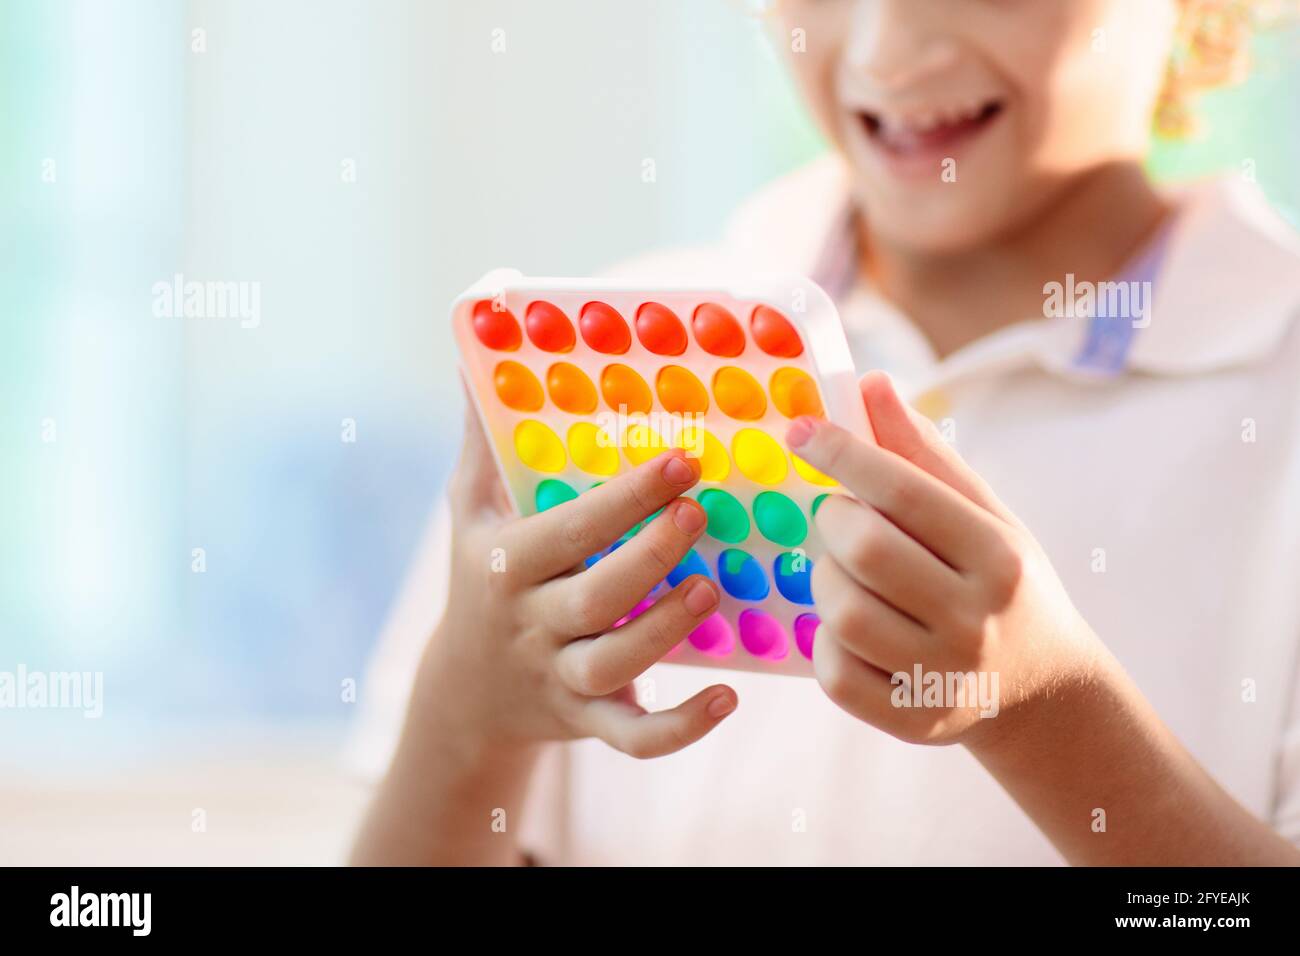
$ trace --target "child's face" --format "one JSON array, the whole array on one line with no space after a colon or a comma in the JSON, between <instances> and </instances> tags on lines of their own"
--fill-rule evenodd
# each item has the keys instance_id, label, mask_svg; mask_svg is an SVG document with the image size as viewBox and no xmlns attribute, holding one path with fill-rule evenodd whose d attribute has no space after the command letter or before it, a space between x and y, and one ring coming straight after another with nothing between
<instances>
[{"instance_id":1,"label":"child's face","mask_svg":"<svg viewBox=\"0 0 1300 956\"><path fill-rule=\"evenodd\" d=\"M930 252L960 251L1003 235L1037 215L1083 175L1106 165L1135 161L1145 152L1153 107L1160 88L1176 22L1178 0L780 0L780 43L786 48L800 86L824 131L837 143L855 171L855 189L876 240Z\"/></svg>"}]
</instances>

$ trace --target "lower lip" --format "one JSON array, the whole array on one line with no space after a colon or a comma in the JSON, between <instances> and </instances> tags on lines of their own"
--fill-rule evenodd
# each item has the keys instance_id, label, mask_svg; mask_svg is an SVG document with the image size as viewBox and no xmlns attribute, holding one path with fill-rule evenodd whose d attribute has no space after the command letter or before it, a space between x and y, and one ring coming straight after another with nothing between
<instances>
[{"instance_id":1,"label":"lower lip","mask_svg":"<svg viewBox=\"0 0 1300 956\"><path fill-rule=\"evenodd\" d=\"M944 160L954 159L995 125L1006 111L1003 107L991 115L981 118L944 126L905 139L886 142L877 131L873 132L864 115L857 113L854 117L872 152L878 156L886 167L896 175L908 178L937 178L945 171Z\"/></svg>"}]
</instances>

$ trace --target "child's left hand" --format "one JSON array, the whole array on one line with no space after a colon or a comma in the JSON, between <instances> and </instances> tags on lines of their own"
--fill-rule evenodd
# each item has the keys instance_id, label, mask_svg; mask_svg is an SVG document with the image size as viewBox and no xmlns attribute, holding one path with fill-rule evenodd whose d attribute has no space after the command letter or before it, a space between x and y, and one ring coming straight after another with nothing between
<instances>
[{"instance_id":1,"label":"child's left hand","mask_svg":"<svg viewBox=\"0 0 1300 956\"><path fill-rule=\"evenodd\" d=\"M789 428L787 443L800 457L841 483L855 498L833 494L819 509L815 520L829 553L813 567L813 590L822 622L814 647L814 672L828 695L844 710L904 741L929 744L980 743L1005 740L1034 708L1026 706L1089 684L1106 669L1107 652L1073 606L1040 546L988 487L942 439L932 423L902 403L885 374L871 373L862 379L861 388L878 446L864 442L825 420L800 418ZM924 673L997 675L998 719L983 719L976 699L961 707L895 707L896 673L912 676L917 664Z\"/></svg>"}]
</instances>

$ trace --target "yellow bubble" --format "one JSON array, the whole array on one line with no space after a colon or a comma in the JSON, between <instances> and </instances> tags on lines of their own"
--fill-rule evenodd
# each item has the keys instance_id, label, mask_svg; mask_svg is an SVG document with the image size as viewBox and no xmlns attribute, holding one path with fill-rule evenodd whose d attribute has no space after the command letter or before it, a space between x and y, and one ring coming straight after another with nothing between
<instances>
[{"instance_id":1,"label":"yellow bubble","mask_svg":"<svg viewBox=\"0 0 1300 956\"><path fill-rule=\"evenodd\" d=\"M624 451L628 459L634 466L644 463L670 447L664 440L660 434L645 424L637 423L630 426L627 430L624 437Z\"/></svg>"},{"instance_id":2,"label":"yellow bubble","mask_svg":"<svg viewBox=\"0 0 1300 956\"><path fill-rule=\"evenodd\" d=\"M701 479L707 481L723 481L730 472L730 460L724 447L718 439L700 426L689 426L682 429L677 446L684 449L691 455L701 461Z\"/></svg>"},{"instance_id":3,"label":"yellow bubble","mask_svg":"<svg viewBox=\"0 0 1300 956\"><path fill-rule=\"evenodd\" d=\"M815 485L828 486L837 486L839 482L822 473L796 455L792 455L794 468L797 474L804 480Z\"/></svg>"},{"instance_id":4,"label":"yellow bubble","mask_svg":"<svg viewBox=\"0 0 1300 956\"><path fill-rule=\"evenodd\" d=\"M568 446L570 455L575 464L584 471L594 475L613 476L619 470L619 461L615 444L603 430L590 422L578 422L571 427L568 433Z\"/></svg>"},{"instance_id":5,"label":"yellow bubble","mask_svg":"<svg viewBox=\"0 0 1300 956\"><path fill-rule=\"evenodd\" d=\"M561 471L565 467L566 459L564 448L559 438L552 430L542 423L534 420L524 420L517 425L514 434L514 442L517 455L525 465L537 471L553 473Z\"/></svg>"},{"instance_id":6,"label":"yellow bubble","mask_svg":"<svg viewBox=\"0 0 1300 956\"><path fill-rule=\"evenodd\" d=\"M760 484L771 485L779 484L788 475L788 465L784 452L776 441L764 432L751 428L745 428L738 431L732 439L732 453L738 467L744 476Z\"/></svg>"}]
</instances>

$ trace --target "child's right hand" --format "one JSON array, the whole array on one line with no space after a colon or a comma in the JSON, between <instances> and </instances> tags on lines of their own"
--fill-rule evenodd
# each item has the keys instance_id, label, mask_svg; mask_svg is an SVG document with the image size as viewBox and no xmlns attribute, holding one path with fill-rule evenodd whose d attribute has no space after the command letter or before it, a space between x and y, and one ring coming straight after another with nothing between
<instances>
[{"instance_id":1,"label":"child's right hand","mask_svg":"<svg viewBox=\"0 0 1300 956\"><path fill-rule=\"evenodd\" d=\"M639 616L613 629L682 559L703 532L708 519L697 502L678 497L699 481L699 463L678 449L666 453L540 515L512 517L485 434L471 408L467 416L465 445L449 489L453 520L452 564L447 608L427 652L420 678L438 724L468 738L479 750L593 736L636 758L671 754L703 737L737 706L733 689L714 684L670 710L648 713L637 705L632 681L672 649L718 606L717 586L703 575L688 578ZM583 562L661 508L662 512L618 550L584 571Z\"/></svg>"}]
</instances>

